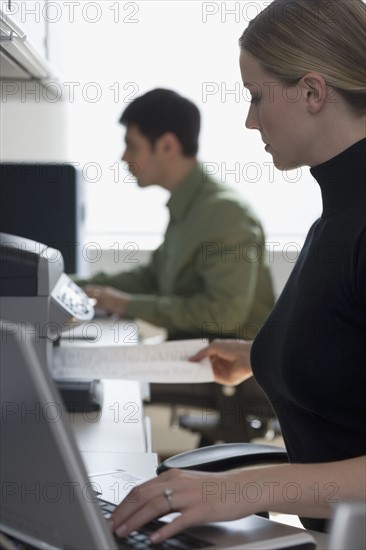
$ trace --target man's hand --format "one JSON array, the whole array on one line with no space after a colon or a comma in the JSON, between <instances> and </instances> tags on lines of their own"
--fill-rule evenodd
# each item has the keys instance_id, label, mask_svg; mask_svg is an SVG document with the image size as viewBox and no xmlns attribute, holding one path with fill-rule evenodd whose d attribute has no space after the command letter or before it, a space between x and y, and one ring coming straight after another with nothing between
<instances>
[{"instance_id":1,"label":"man's hand","mask_svg":"<svg viewBox=\"0 0 366 550\"><path fill-rule=\"evenodd\" d=\"M86 285L83 289L88 296L96 300L95 308L102 310L109 314L117 314L122 318L125 314L126 308L130 298L130 294L125 293L108 286L96 285Z\"/></svg>"}]
</instances>

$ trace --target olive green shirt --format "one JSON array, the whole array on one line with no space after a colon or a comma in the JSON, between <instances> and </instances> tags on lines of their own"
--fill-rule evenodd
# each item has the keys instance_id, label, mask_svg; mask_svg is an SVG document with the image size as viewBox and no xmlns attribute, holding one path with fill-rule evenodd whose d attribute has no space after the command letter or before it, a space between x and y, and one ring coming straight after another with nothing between
<instances>
[{"instance_id":1,"label":"olive green shirt","mask_svg":"<svg viewBox=\"0 0 366 550\"><path fill-rule=\"evenodd\" d=\"M249 206L229 186L220 184L204 174L198 164L171 195L167 204L170 214L170 219L163 242L153 253L149 263L115 275L99 274L90 279L89 283L107 285L131 294L126 313L128 317L139 318L167 329L169 338L208 337L220 337L253 339L267 317L274 303L274 296L264 247L265 241L261 224Z\"/></svg>"}]
</instances>

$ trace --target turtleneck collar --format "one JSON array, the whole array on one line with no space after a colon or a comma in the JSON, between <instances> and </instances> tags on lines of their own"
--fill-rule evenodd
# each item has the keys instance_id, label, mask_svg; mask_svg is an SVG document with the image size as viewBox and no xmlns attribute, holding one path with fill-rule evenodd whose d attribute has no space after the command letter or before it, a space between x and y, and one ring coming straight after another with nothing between
<instances>
[{"instance_id":1,"label":"turtleneck collar","mask_svg":"<svg viewBox=\"0 0 366 550\"><path fill-rule=\"evenodd\" d=\"M361 200L365 200L365 218L366 216L366 137L333 158L309 170L320 186L322 195L323 205L323 212L322 217L333 215L346 208L353 203Z\"/></svg>"}]
</instances>

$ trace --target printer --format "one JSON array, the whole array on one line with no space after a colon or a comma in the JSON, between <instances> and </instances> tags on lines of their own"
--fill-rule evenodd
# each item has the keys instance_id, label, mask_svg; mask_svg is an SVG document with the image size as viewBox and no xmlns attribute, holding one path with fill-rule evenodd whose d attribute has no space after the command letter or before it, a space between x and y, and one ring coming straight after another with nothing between
<instances>
[{"instance_id":1,"label":"printer","mask_svg":"<svg viewBox=\"0 0 366 550\"><path fill-rule=\"evenodd\" d=\"M72 325L91 320L95 314L91 299L64 272L64 264L62 254L57 250L35 241L6 233L0 233L0 318L6 321L6 332L21 332L23 338L33 336L36 351L42 365L52 371L53 346L58 343L63 330L69 329ZM77 403L78 399L86 399L88 403L93 397L95 404L100 396L100 388L96 388L96 381L61 381L55 381L64 397L73 393L73 402ZM89 397L85 396L88 388Z\"/></svg>"}]
</instances>

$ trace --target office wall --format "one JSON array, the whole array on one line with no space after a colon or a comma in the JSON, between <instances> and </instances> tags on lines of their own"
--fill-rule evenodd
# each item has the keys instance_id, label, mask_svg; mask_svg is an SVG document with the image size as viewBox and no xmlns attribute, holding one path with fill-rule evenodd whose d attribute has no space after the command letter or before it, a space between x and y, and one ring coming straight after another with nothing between
<instances>
[{"instance_id":1,"label":"office wall","mask_svg":"<svg viewBox=\"0 0 366 550\"><path fill-rule=\"evenodd\" d=\"M23 161L34 162L66 162L67 146L67 106L62 93L62 79L60 71L61 62L59 56L60 44L63 37L59 26L52 24L55 13L53 8L46 10L46 0L32 1L3 3L2 8L5 14L9 14L26 34L29 41L39 54L46 58L52 70L52 75L49 80L43 84L37 81L0 81L0 103L1 115L0 130L1 134L0 157L2 161L19 162Z\"/></svg>"},{"instance_id":2,"label":"office wall","mask_svg":"<svg viewBox=\"0 0 366 550\"><path fill-rule=\"evenodd\" d=\"M1 82L0 93L1 117L0 129L1 135L0 155L2 161L35 161L64 162L66 158L66 127L67 121L66 106L61 100L57 102L57 95L52 95L52 87L46 88L37 82L18 81L20 82Z\"/></svg>"}]
</instances>

